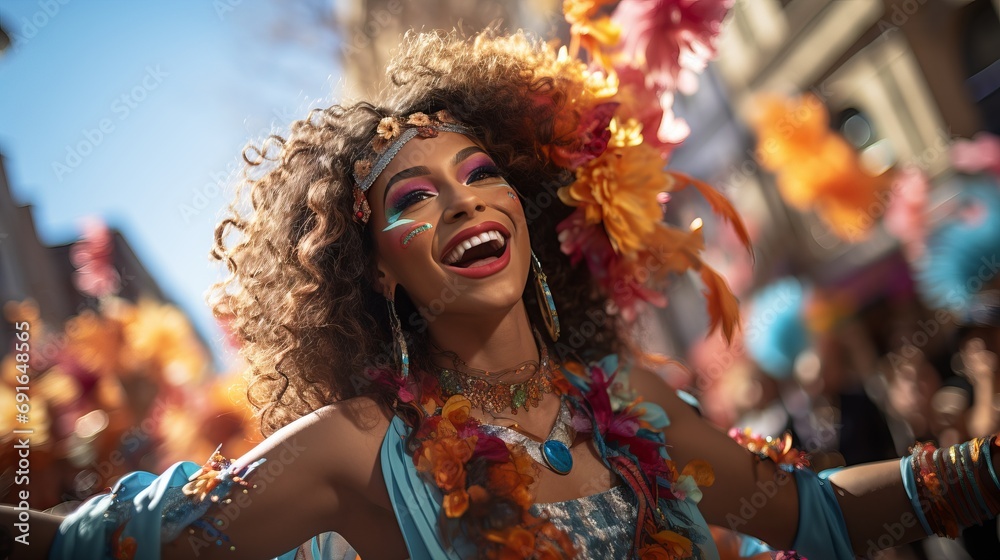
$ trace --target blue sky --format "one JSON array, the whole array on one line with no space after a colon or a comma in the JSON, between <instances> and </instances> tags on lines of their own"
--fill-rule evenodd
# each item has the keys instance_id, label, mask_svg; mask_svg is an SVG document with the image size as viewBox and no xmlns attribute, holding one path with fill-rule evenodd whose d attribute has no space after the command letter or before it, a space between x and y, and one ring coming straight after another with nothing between
<instances>
[{"instance_id":1,"label":"blue sky","mask_svg":"<svg viewBox=\"0 0 1000 560\"><path fill-rule=\"evenodd\" d=\"M240 0L148 2L57 0L8 0L0 4L0 20L14 43L0 59L0 144L15 200L32 206L43 243L60 244L76 239L80 218L97 215L123 232L141 259L167 292L189 315L218 351L222 351L221 336L202 297L209 285L223 274L209 259L214 227L232 196L225 179L236 171L241 149L249 139L261 139L271 130L285 130L290 122L305 115L310 107L327 105L337 93L339 63L330 38L300 25L304 35L294 43L273 38L274 23L303 15L278 11L279 2Z\"/></svg>"}]
</instances>

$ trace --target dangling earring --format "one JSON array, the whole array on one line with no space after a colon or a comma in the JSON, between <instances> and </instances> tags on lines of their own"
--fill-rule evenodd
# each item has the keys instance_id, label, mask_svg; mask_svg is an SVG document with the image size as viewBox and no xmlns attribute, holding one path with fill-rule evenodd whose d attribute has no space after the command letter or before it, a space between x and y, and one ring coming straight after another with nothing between
<instances>
[{"instance_id":1,"label":"dangling earring","mask_svg":"<svg viewBox=\"0 0 1000 560\"><path fill-rule=\"evenodd\" d=\"M407 379L409 372L409 358L406 343L403 334L400 321L396 312L394 304L394 297L387 297L386 300L390 318L390 324L396 344L399 348L400 360L400 375L403 380Z\"/></svg>"},{"instance_id":2,"label":"dangling earring","mask_svg":"<svg viewBox=\"0 0 1000 560\"><path fill-rule=\"evenodd\" d=\"M535 278L536 294L545 324L553 342L558 340L560 333L559 321L557 312L551 292L546 280L546 276L542 270L540 262L535 254L531 250L532 266Z\"/></svg>"}]
</instances>

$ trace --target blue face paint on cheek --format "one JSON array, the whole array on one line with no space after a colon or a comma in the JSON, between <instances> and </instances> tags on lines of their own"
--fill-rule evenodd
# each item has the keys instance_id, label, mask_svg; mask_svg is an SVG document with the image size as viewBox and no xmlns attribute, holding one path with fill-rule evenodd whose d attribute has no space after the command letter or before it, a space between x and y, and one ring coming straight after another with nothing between
<instances>
[{"instance_id":1,"label":"blue face paint on cheek","mask_svg":"<svg viewBox=\"0 0 1000 560\"><path fill-rule=\"evenodd\" d=\"M381 231L385 232L395 228L402 225L409 224L415 221L411 219L401 219L401 212L397 212L387 217L388 225Z\"/></svg>"}]
</instances>

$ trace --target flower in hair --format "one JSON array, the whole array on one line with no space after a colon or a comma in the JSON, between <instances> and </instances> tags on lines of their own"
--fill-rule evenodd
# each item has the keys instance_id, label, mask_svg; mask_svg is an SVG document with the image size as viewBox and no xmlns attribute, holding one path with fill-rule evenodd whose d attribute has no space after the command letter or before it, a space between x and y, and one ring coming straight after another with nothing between
<instances>
[{"instance_id":1,"label":"flower in hair","mask_svg":"<svg viewBox=\"0 0 1000 560\"><path fill-rule=\"evenodd\" d=\"M362 159L356 161L354 165L354 173L359 179L363 179L368 176L372 169L372 161L369 159Z\"/></svg>"},{"instance_id":2,"label":"flower in hair","mask_svg":"<svg viewBox=\"0 0 1000 560\"><path fill-rule=\"evenodd\" d=\"M434 116L436 120L442 123L453 124L458 124L458 121L446 110L440 110L436 112L435 111Z\"/></svg>"},{"instance_id":3,"label":"flower in hair","mask_svg":"<svg viewBox=\"0 0 1000 560\"><path fill-rule=\"evenodd\" d=\"M379 123L376 132L379 137L389 141L397 138L401 130L401 126L395 117L383 117Z\"/></svg>"},{"instance_id":4,"label":"flower in hair","mask_svg":"<svg viewBox=\"0 0 1000 560\"><path fill-rule=\"evenodd\" d=\"M646 245L645 239L662 219L662 211L658 204L648 204L667 184L662 168L663 163L656 149L642 143L641 126L635 120L622 124L612 121L609 126L610 140L606 154L577 170L577 181L557 192L564 204L581 207L587 224L602 223L616 252L626 258L633 258Z\"/></svg>"},{"instance_id":5,"label":"flower in hair","mask_svg":"<svg viewBox=\"0 0 1000 560\"><path fill-rule=\"evenodd\" d=\"M659 89L692 94L697 88L698 82L697 77L705 68L709 59L716 55L715 41L727 12L733 4L733 0L701 0L696 2L680 0L622 0L611 17L612 21L622 28L620 57L634 65L638 60L644 68L648 80Z\"/></svg>"},{"instance_id":6,"label":"flower in hair","mask_svg":"<svg viewBox=\"0 0 1000 560\"><path fill-rule=\"evenodd\" d=\"M604 153L607 148L612 135L609 125L615 111L619 104L615 102L605 102L594 106L581 116L578 126L572 136L574 141L564 146L555 146L549 156L556 165L569 169L574 169L594 159Z\"/></svg>"},{"instance_id":7,"label":"flower in hair","mask_svg":"<svg viewBox=\"0 0 1000 560\"><path fill-rule=\"evenodd\" d=\"M407 124L418 127L426 127L431 125L432 121L430 117L426 114L422 112L416 112L407 117Z\"/></svg>"},{"instance_id":8,"label":"flower in hair","mask_svg":"<svg viewBox=\"0 0 1000 560\"><path fill-rule=\"evenodd\" d=\"M576 57L576 52L579 47L585 48L600 66L610 66L611 60L611 51L615 50L622 30L608 15L600 13L603 7L614 3L614 0L564 0L564 14L567 21L570 25L572 55Z\"/></svg>"}]
</instances>

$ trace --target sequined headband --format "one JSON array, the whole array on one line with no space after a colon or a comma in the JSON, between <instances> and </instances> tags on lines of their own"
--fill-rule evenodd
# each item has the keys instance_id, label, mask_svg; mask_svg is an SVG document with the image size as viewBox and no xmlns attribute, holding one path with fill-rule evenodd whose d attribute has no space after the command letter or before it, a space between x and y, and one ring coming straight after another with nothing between
<instances>
[{"instance_id":1,"label":"sequined headband","mask_svg":"<svg viewBox=\"0 0 1000 560\"><path fill-rule=\"evenodd\" d=\"M366 158L357 160L354 165L353 175L355 180L354 197L354 219L364 225L369 221L371 211L365 194L379 176L407 142L416 137L427 138L436 137L440 131L468 134L472 132L470 128L456 121L447 111L442 110L430 115L420 112L414 113L406 117L386 117L380 120L371 147L373 154L378 159Z\"/></svg>"}]
</instances>

